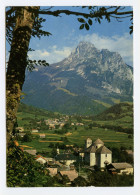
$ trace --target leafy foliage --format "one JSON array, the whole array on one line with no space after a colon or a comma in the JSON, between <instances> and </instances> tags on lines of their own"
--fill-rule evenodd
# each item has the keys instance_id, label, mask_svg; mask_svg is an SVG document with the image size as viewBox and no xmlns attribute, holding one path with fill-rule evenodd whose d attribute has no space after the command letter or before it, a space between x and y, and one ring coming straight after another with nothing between
<instances>
[{"instance_id":1,"label":"leafy foliage","mask_svg":"<svg viewBox=\"0 0 140 195\"><path fill-rule=\"evenodd\" d=\"M78 176L78 177L74 179L73 184L73 186L80 187L87 186L88 184L88 183L85 178L81 177L83 176Z\"/></svg>"},{"instance_id":2,"label":"leafy foliage","mask_svg":"<svg viewBox=\"0 0 140 195\"><path fill-rule=\"evenodd\" d=\"M29 72L33 71L33 68L34 70L36 66L44 66L45 67L50 65L44 60L40 60L36 61L37 60L31 60L27 58L27 70L31 71Z\"/></svg>"},{"instance_id":3,"label":"leafy foliage","mask_svg":"<svg viewBox=\"0 0 140 195\"><path fill-rule=\"evenodd\" d=\"M83 9L86 8L90 11L89 14L80 14L84 17L82 18L78 18L78 21L81 23L83 23L80 27L79 29L83 29L85 27L86 30L89 30L90 26L92 26L94 20L100 24L101 22L104 18L109 22L111 22L111 18L115 18L118 22L121 22L123 18L129 17L132 22L133 19L133 13L131 12L123 12L121 11L125 9L125 7L117 6L110 6L106 7L102 6L103 7L93 6L82 6ZM130 33L131 35L133 31L133 23L131 22L131 25L132 23L132 26L129 27L130 31Z\"/></svg>"},{"instance_id":4,"label":"leafy foliage","mask_svg":"<svg viewBox=\"0 0 140 195\"><path fill-rule=\"evenodd\" d=\"M115 186L119 187L120 185L120 187L129 186L133 186L134 182L134 180L133 182L134 176L132 175L111 175L111 174L107 172L103 172L97 171L98 172L93 172L89 175L88 180L89 178L89 185L92 185L98 187L104 187L106 186L111 187Z\"/></svg>"},{"instance_id":5,"label":"leafy foliage","mask_svg":"<svg viewBox=\"0 0 140 195\"><path fill-rule=\"evenodd\" d=\"M111 147L113 161L116 162L125 162L133 164L133 157L132 157L126 153L128 152L124 151L127 149L122 147L121 148L117 148L113 147L112 149Z\"/></svg>"},{"instance_id":6,"label":"leafy foliage","mask_svg":"<svg viewBox=\"0 0 140 195\"><path fill-rule=\"evenodd\" d=\"M23 141L26 142L31 142L32 140L32 138L31 133L26 133L23 137Z\"/></svg>"},{"instance_id":7,"label":"leafy foliage","mask_svg":"<svg viewBox=\"0 0 140 195\"><path fill-rule=\"evenodd\" d=\"M17 146L12 142L8 149L7 158L7 186L10 187L36 187L51 186L54 184L53 180L49 175L45 174L46 172L45 168L37 162L34 159L30 154L24 152Z\"/></svg>"}]
</instances>

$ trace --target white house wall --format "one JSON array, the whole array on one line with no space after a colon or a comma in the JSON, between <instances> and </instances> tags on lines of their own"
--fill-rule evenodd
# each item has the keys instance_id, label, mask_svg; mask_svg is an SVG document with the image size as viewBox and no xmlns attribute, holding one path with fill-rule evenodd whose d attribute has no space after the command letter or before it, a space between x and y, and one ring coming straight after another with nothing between
<instances>
[{"instance_id":1,"label":"white house wall","mask_svg":"<svg viewBox=\"0 0 140 195\"><path fill-rule=\"evenodd\" d=\"M126 175L133 174L133 168L126 168L122 170L119 170L121 171L117 174L119 175L126 174Z\"/></svg>"},{"instance_id":2,"label":"white house wall","mask_svg":"<svg viewBox=\"0 0 140 195\"><path fill-rule=\"evenodd\" d=\"M102 146L104 145L102 144L94 144L95 148L97 149L101 147Z\"/></svg>"},{"instance_id":3,"label":"white house wall","mask_svg":"<svg viewBox=\"0 0 140 195\"><path fill-rule=\"evenodd\" d=\"M62 163L63 163L68 166L73 163L77 161L75 160L58 160Z\"/></svg>"},{"instance_id":4,"label":"white house wall","mask_svg":"<svg viewBox=\"0 0 140 195\"><path fill-rule=\"evenodd\" d=\"M96 160L95 153L90 153L90 166L92 166L96 165Z\"/></svg>"},{"instance_id":5,"label":"white house wall","mask_svg":"<svg viewBox=\"0 0 140 195\"><path fill-rule=\"evenodd\" d=\"M112 163L112 154L101 154L100 162L100 166L101 168L105 167L105 166L104 162L107 161L110 163L108 164ZM107 156L106 157L106 155L107 155Z\"/></svg>"},{"instance_id":6,"label":"white house wall","mask_svg":"<svg viewBox=\"0 0 140 195\"><path fill-rule=\"evenodd\" d=\"M46 163L46 160L42 159L43 158L38 158L36 161L40 162L42 164Z\"/></svg>"},{"instance_id":7,"label":"white house wall","mask_svg":"<svg viewBox=\"0 0 140 195\"><path fill-rule=\"evenodd\" d=\"M74 162L76 162L76 160L67 160L66 163L67 167L68 166Z\"/></svg>"}]
</instances>

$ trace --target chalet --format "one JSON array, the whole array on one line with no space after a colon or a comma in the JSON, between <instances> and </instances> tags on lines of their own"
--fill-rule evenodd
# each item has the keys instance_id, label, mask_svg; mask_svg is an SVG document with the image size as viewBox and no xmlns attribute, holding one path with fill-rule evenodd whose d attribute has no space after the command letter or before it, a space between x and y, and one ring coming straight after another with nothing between
<instances>
[{"instance_id":1,"label":"chalet","mask_svg":"<svg viewBox=\"0 0 140 195\"><path fill-rule=\"evenodd\" d=\"M74 162L76 162L76 158L73 154L65 153L63 154L58 154L55 158L56 160L63 164L67 165L68 166Z\"/></svg>"},{"instance_id":2,"label":"chalet","mask_svg":"<svg viewBox=\"0 0 140 195\"><path fill-rule=\"evenodd\" d=\"M92 141L89 137L86 141L85 152L84 151L85 162L88 162L86 163L90 165L88 166L94 166L96 165L101 168L105 168L107 164L113 163L112 162L112 153L108 148L104 146L104 142L102 140L98 139L93 143L92 142Z\"/></svg>"},{"instance_id":3,"label":"chalet","mask_svg":"<svg viewBox=\"0 0 140 195\"><path fill-rule=\"evenodd\" d=\"M119 174L117 175L127 174L125 175L133 174L133 166L131 164L124 162L126 163L121 163L123 162L119 163L112 163L107 166L107 169L113 174Z\"/></svg>"},{"instance_id":4,"label":"chalet","mask_svg":"<svg viewBox=\"0 0 140 195\"><path fill-rule=\"evenodd\" d=\"M35 159L37 159L35 160L41 164L45 164L47 162L46 158L40 155L37 155Z\"/></svg>"}]
</instances>

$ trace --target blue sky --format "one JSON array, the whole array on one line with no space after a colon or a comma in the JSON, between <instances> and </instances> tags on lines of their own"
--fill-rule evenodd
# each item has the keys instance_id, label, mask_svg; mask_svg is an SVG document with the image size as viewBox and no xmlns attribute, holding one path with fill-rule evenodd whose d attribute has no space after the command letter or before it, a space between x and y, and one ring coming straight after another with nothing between
<instances>
[{"instance_id":1,"label":"blue sky","mask_svg":"<svg viewBox=\"0 0 140 195\"><path fill-rule=\"evenodd\" d=\"M46 16L42 16L47 19L43 26L43 29L53 34L48 37L42 37L40 40L36 38L32 38L30 42L30 47L36 50L28 53L29 57L36 60L40 59L45 60L49 63L54 63L60 61L69 55L73 49L77 46L80 41L88 41L92 43L99 49L109 49L110 51L114 51L119 52L126 63L132 66L133 64L133 37L129 33L130 19L123 19L123 22L117 22L116 19L112 19L110 23L104 20L100 24L94 22L89 31L85 30L86 29L80 30L79 29L80 24L77 20L77 16L67 16L63 14L62 17ZM70 7L56 7L52 9L67 9L76 10L81 12L81 7L76 8ZM132 10L132 7L127 7L127 10Z\"/></svg>"}]
</instances>

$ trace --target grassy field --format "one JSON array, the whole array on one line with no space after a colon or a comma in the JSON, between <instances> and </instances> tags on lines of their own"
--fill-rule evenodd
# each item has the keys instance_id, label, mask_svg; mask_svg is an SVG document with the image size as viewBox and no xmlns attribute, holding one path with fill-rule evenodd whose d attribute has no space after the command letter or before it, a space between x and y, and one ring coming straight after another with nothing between
<instances>
[{"instance_id":1,"label":"grassy field","mask_svg":"<svg viewBox=\"0 0 140 195\"><path fill-rule=\"evenodd\" d=\"M87 129L86 126L94 122L92 119L88 118L87 119L83 118L82 121L83 122L85 126L77 126L76 130L74 127L70 130L67 131L67 133L60 134L56 133L55 128L54 130L50 130L46 129L44 130L40 129L38 133L34 133L32 134L33 140L30 142L21 142L20 140L20 145L25 148L29 148L36 149L38 152L43 151L48 152L48 153L53 149L48 146L52 143L56 145L56 143L68 145L72 145L76 144L80 147L84 147L85 141L89 136L94 142L97 138L99 138L106 144L104 145L111 148L114 147L119 148L122 146L126 147L127 149L132 148L133 148L133 139L128 138L129 134L115 130L115 131L109 128L95 127L94 126L90 129ZM32 110L31 114L27 108L26 107L26 112L23 108L22 112L18 112L17 119L18 126L23 126L26 131L26 126L28 126L28 132L30 125L31 121L38 122L36 121L47 119L50 117L47 111L45 116L45 111L41 112L42 111L36 113L32 108ZM98 120L95 122L101 125L107 125L105 124L122 126L121 125L125 128L129 127L133 125L132 119L133 118L127 115L122 118L118 118L115 120L108 120L106 121ZM71 118L71 122L77 122L76 118L73 115ZM39 138L39 134L42 134L40 133L45 133L45 138ZM51 119L52 117L52 112L51 114Z\"/></svg>"},{"instance_id":2,"label":"grassy field","mask_svg":"<svg viewBox=\"0 0 140 195\"><path fill-rule=\"evenodd\" d=\"M107 130L99 128L94 129L90 130L86 130L83 128L79 128L75 131L71 131L71 135L66 136L65 134L63 135L59 135L55 133L53 135L53 130L50 135L50 133L44 133L46 134L46 138L40 139L34 138L32 142L22 142L22 145L26 145L35 149L37 149L37 151L44 151L48 152L52 149L49 147L50 143L54 143L54 144L58 143L62 143L70 145L76 144L81 147L84 146L85 140L89 137L94 141L98 138L99 138L104 142L107 147L115 147L119 148L122 146L126 147L127 148L133 148L133 139L129 139L128 136L128 134L120 132L116 132L111 130ZM67 141L62 141L62 138L66 137L67 137ZM44 132L39 132L42 133Z\"/></svg>"}]
</instances>

